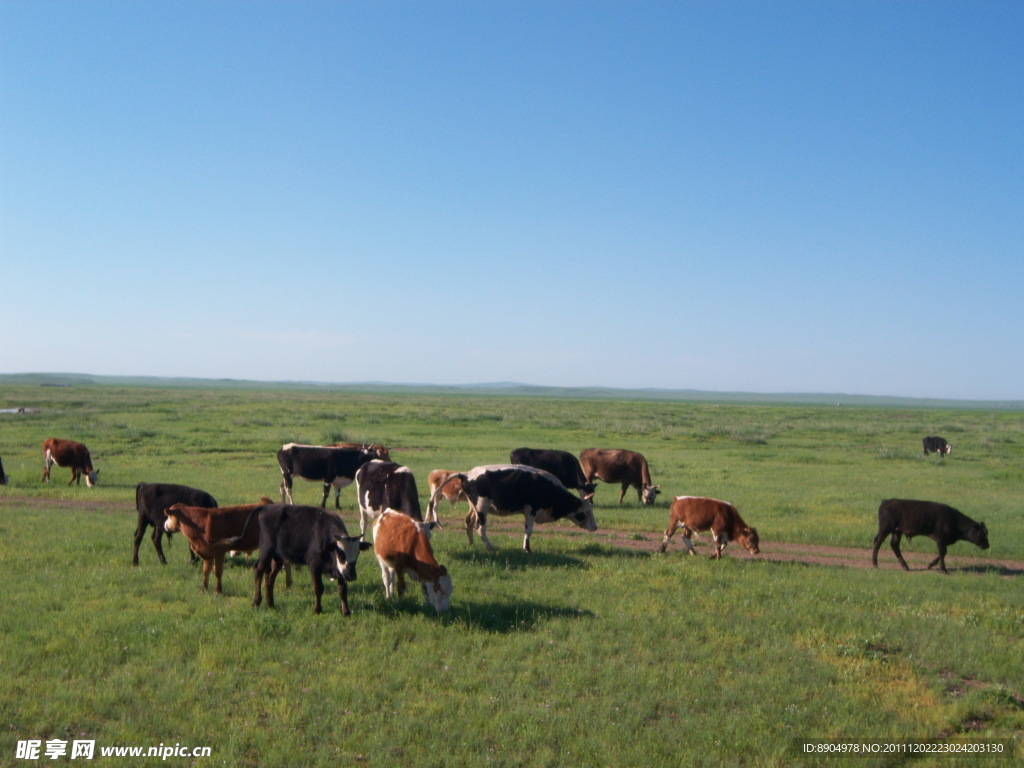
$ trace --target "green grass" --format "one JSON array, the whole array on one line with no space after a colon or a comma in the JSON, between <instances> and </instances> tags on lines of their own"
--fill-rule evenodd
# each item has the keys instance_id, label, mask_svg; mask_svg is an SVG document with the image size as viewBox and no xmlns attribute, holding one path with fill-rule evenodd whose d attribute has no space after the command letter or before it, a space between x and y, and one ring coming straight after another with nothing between
<instances>
[{"instance_id":1,"label":"green grass","mask_svg":"<svg viewBox=\"0 0 1024 768\"><path fill-rule=\"evenodd\" d=\"M732 500L766 540L859 546L868 560L878 501L891 495L930 498L952 504L988 525L993 548L983 553L963 541L951 549L950 566L975 558L1024 559L1020 495L1024 449L1024 413L971 410L842 408L423 395L363 395L277 390L11 386L0 389L0 408L24 406L40 413L0 416L0 454L14 484L0 490L0 561L6 586L0 621L0 764L12 764L17 739L89 738L101 745L208 744L214 753L195 765L542 766L792 765L794 738L1008 738L1019 760L1024 722L1024 604L1019 577L961 571L953 575L786 564L727 556L720 562L655 553L672 494L707 494ZM415 591L396 603L385 603L376 562L365 554L349 593L353 616L342 621L335 591L328 587L322 616L314 616L307 574L299 572L293 590L278 589L276 610L251 609L252 570L237 562L224 570L225 595L199 594L200 575L177 537L164 568L144 540L138 569L129 567L135 482L188 482L210 491L225 505L277 494L276 450L286 441L324 442L343 439L380 441L415 472L423 493L428 470L505 461L514 447L627 447L644 452L664 496L654 509L640 509L633 493L619 509L617 488L598 487L598 524L651 544L640 551L615 547L605 533L559 537L562 525L538 527L530 556L519 551L520 535L495 533L496 554L471 547L451 512L433 545L456 583L451 612L437 618ZM84 440L101 472L98 488L66 487L66 469L44 486L39 444L50 435ZM951 457L921 456L920 436L939 433L955 444ZM355 528L354 492L344 490L343 516ZM317 486L300 483L297 501L318 502ZM933 553L931 541L915 540L906 550ZM913 765L973 764L938 757Z\"/></svg>"}]
</instances>

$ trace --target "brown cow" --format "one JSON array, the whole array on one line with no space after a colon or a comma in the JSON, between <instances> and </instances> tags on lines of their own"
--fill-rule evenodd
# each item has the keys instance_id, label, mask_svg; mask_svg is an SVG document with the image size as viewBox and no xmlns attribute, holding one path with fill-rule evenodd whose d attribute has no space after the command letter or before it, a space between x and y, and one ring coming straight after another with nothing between
<instances>
[{"instance_id":1,"label":"brown cow","mask_svg":"<svg viewBox=\"0 0 1024 768\"><path fill-rule=\"evenodd\" d=\"M620 505L628 488L636 487L640 504L653 505L661 487L652 485L647 461L643 455L632 451L616 449L584 449L580 454L580 463L587 482L592 483L595 477L606 483L621 483Z\"/></svg>"},{"instance_id":2,"label":"brown cow","mask_svg":"<svg viewBox=\"0 0 1024 768\"><path fill-rule=\"evenodd\" d=\"M216 580L216 594L222 593L222 576L224 556L231 551L250 552L258 549L260 532L257 513L272 500L264 497L260 503L223 507L199 507L176 503L164 511L167 518L163 526L168 533L180 532L185 536L196 555L203 559L203 591L207 590L210 571L214 569ZM290 568L286 572L287 586L291 585Z\"/></svg>"},{"instance_id":3,"label":"brown cow","mask_svg":"<svg viewBox=\"0 0 1024 768\"><path fill-rule=\"evenodd\" d=\"M432 551L429 533L434 524L419 523L403 513L388 508L374 523L373 530L375 554L380 565L386 598L392 598L396 591L399 596L405 593L405 574L414 580L420 582L425 600L439 613L448 610L453 589L452 580L445 567L438 564Z\"/></svg>"},{"instance_id":4,"label":"brown cow","mask_svg":"<svg viewBox=\"0 0 1024 768\"><path fill-rule=\"evenodd\" d=\"M99 471L93 468L90 454L88 449L83 443L55 438L48 438L43 442L44 466L43 481L49 482L51 466L55 465L71 468L72 476L68 486L78 481L79 486L84 473L88 487L93 487L97 482Z\"/></svg>"},{"instance_id":5,"label":"brown cow","mask_svg":"<svg viewBox=\"0 0 1024 768\"><path fill-rule=\"evenodd\" d=\"M714 539L716 552L712 557L720 559L723 550L730 540L735 540L752 554L759 554L759 539L756 529L749 527L743 520L734 505L719 500L703 497L676 496L670 507L670 521L659 550L664 554L667 544L677 528L683 528L683 541L691 555L696 554L690 538L696 532L710 530Z\"/></svg>"},{"instance_id":6,"label":"brown cow","mask_svg":"<svg viewBox=\"0 0 1024 768\"><path fill-rule=\"evenodd\" d=\"M452 506L461 501L470 501L463 488L461 477L450 477L458 474L455 470L435 469L429 473L428 482L431 501L428 505L426 521L431 522L439 522L436 507L433 500L439 488L441 488L441 494Z\"/></svg>"}]
</instances>

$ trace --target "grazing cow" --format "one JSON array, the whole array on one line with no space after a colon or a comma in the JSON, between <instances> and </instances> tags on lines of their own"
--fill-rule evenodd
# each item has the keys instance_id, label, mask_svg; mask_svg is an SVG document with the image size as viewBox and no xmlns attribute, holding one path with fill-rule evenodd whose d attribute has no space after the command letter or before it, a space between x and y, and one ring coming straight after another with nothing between
<instances>
[{"instance_id":1,"label":"grazing cow","mask_svg":"<svg viewBox=\"0 0 1024 768\"><path fill-rule=\"evenodd\" d=\"M396 593L400 596L405 592L405 575L420 583L424 598L439 613L448 610L453 589L452 580L445 567L438 564L434 556L430 542L430 529L435 525L416 521L407 515L392 509L386 509L373 524L374 551L380 565L386 598L391 599Z\"/></svg>"},{"instance_id":2,"label":"grazing cow","mask_svg":"<svg viewBox=\"0 0 1024 768\"><path fill-rule=\"evenodd\" d=\"M292 503L292 477L296 476L311 481L319 481L323 483L323 495L320 507L324 508L332 486L335 490L335 507L340 510L340 490L352 482L359 467L368 462L377 458L377 453L359 448L345 448L326 446L314 446L287 444L280 449L277 456L283 477L280 485L282 502Z\"/></svg>"},{"instance_id":3,"label":"grazing cow","mask_svg":"<svg viewBox=\"0 0 1024 768\"><path fill-rule=\"evenodd\" d=\"M181 532L189 542L192 549L203 561L203 577L202 590L207 591L210 571L214 569L216 580L216 594L222 593L222 574L225 555L232 551L251 552L259 547L259 526L255 519L265 506L273 502L265 497L260 503L223 507L210 508L177 503L166 509L165 529L168 533ZM290 573L287 581L290 585Z\"/></svg>"},{"instance_id":4,"label":"grazing cow","mask_svg":"<svg viewBox=\"0 0 1024 768\"><path fill-rule=\"evenodd\" d=\"M8 484L9 477L5 473L3 468L2 459L0 459L0 485L4 485Z\"/></svg>"},{"instance_id":5,"label":"grazing cow","mask_svg":"<svg viewBox=\"0 0 1024 768\"><path fill-rule=\"evenodd\" d=\"M491 512L500 516L523 514L525 519L524 551L530 552L530 538L535 524L568 518L576 525L589 531L597 530L591 497L580 498L572 494L552 475L545 471L523 465L494 465L477 467L466 473L457 473L470 502L470 512L466 519L468 540L472 545L474 528L489 550L495 550L486 533L487 516ZM435 506L440 492L440 488L431 499L431 507Z\"/></svg>"},{"instance_id":6,"label":"grazing cow","mask_svg":"<svg viewBox=\"0 0 1024 768\"><path fill-rule=\"evenodd\" d=\"M691 539L694 533L710 530L715 544L715 554L711 556L720 560L723 551L729 541L736 541L752 554L759 554L759 539L757 531L745 523L734 505L720 500L703 497L678 496L674 498L670 508L670 518L660 550L664 554L670 538L679 527L683 530L683 541L690 555L696 554Z\"/></svg>"},{"instance_id":7,"label":"grazing cow","mask_svg":"<svg viewBox=\"0 0 1024 768\"><path fill-rule=\"evenodd\" d=\"M262 602L262 585L265 577L268 608L274 606L273 588L276 576L285 563L306 564L310 570L315 596L314 614L322 613L321 599L324 589L322 578L324 573L337 579L343 617L351 615L347 600L347 582L356 580L356 563L359 552L370 548L370 544L357 537L348 536L346 528L339 516L316 507L273 504L265 507L259 514L259 558L254 570L255 590L253 605L258 607Z\"/></svg>"},{"instance_id":8,"label":"grazing cow","mask_svg":"<svg viewBox=\"0 0 1024 768\"><path fill-rule=\"evenodd\" d=\"M49 482L51 466L55 465L71 468L72 476L68 486L77 481L79 486L84 473L88 487L93 487L97 482L99 470L93 468L90 454L88 449L83 443L55 438L48 438L43 442L44 466L43 481Z\"/></svg>"},{"instance_id":9,"label":"grazing cow","mask_svg":"<svg viewBox=\"0 0 1024 768\"><path fill-rule=\"evenodd\" d=\"M948 443L944 438L936 436L928 436L923 438L923 451L926 456L931 452L935 452L941 455L949 455L952 449L952 445Z\"/></svg>"},{"instance_id":10,"label":"grazing cow","mask_svg":"<svg viewBox=\"0 0 1024 768\"><path fill-rule=\"evenodd\" d=\"M439 500L443 496L453 507L458 501L469 501L462 486L462 481L455 470L434 469L429 473L428 480L430 498L432 501L440 488ZM426 520L430 522L439 522L435 503L431 502L428 507Z\"/></svg>"},{"instance_id":11,"label":"grazing cow","mask_svg":"<svg viewBox=\"0 0 1024 768\"><path fill-rule=\"evenodd\" d=\"M376 459L361 466L357 471L355 477L359 507L360 536L365 536L367 522L372 520L389 508L403 512L416 520L422 520L421 508L415 478L409 469L396 463Z\"/></svg>"},{"instance_id":12,"label":"grazing cow","mask_svg":"<svg viewBox=\"0 0 1024 768\"><path fill-rule=\"evenodd\" d=\"M530 466L547 471L553 475L568 489L578 491L581 497L587 494L593 495L595 491L595 485L588 481L576 456L566 451L549 449L518 448L510 452L510 463Z\"/></svg>"},{"instance_id":13,"label":"grazing cow","mask_svg":"<svg viewBox=\"0 0 1024 768\"><path fill-rule=\"evenodd\" d=\"M636 487L639 501L645 505L653 505L661 487L652 485L647 462L643 455L632 451L613 449L586 449L580 452L580 463L587 482L592 482L596 477L608 484L621 483L620 505L629 486Z\"/></svg>"},{"instance_id":14,"label":"grazing cow","mask_svg":"<svg viewBox=\"0 0 1024 768\"><path fill-rule=\"evenodd\" d=\"M139 546L148 526L153 526L152 540L161 563L167 564L160 541L166 532L170 542L171 534L165 530L166 515L165 510L175 504L181 503L189 506L213 508L218 506L217 501L207 492L187 486L163 483L139 483L136 487L137 528L134 535L132 565L139 566Z\"/></svg>"},{"instance_id":15,"label":"grazing cow","mask_svg":"<svg viewBox=\"0 0 1024 768\"><path fill-rule=\"evenodd\" d=\"M344 442L332 444L328 447L344 448L360 450L364 450L375 454L375 457L387 462L391 460L389 452L385 446L378 444L362 443Z\"/></svg>"},{"instance_id":16,"label":"grazing cow","mask_svg":"<svg viewBox=\"0 0 1024 768\"><path fill-rule=\"evenodd\" d=\"M938 555L928 566L929 570L938 564L942 572L947 573L944 559L948 546L960 540L969 541L984 550L989 548L987 528L984 523L978 523L952 507L934 502L899 499L888 499L881 502L878 512L879 529L873 543L872 562L876 568L879 549L885 537L891 534L891 546L903 570L910 570L900 551L899 543L902 535L910 539L914 536L928 536L937 542Z\"/></svg>"}]
</instances>

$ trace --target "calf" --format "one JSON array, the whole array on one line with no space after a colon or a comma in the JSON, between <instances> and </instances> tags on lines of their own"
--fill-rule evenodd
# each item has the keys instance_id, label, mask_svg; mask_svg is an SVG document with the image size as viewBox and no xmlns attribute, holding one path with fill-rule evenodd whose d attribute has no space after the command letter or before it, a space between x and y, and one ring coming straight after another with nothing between
<instances>
[{"instance_id":1,"label":"calf","mask_svg":"<svg viewBox=\"0 0 1024 768\"><path fill-rule=\"evenodd\" d=\"M83 443L55 438L48 438L43 442L44 466L43 481L49 482L51 468L54 464L71 469L72 475L68 485L76 482L80 485L83 473L86 479L87 487L93 487L97 482L99 471L93 468L88 448Z\"/></svg>"},{"instance_id":2,"label":"calf","mask_svg":"<svg viewBox=\"0 0 1024 768\"><path fill-rule=\"evenodd\" d=\"M922 439L924 455L935 452L941 455L950 455L952 447L944 438L936 436L929 436Z\"/></svg>"},{"instance_id":3,"label":"calf","mask_svg":"<svg viewBox=\"0 0 1024 768\"><path fill-rule=\"evenodd\" d=\"M207 492L184 485L161 483L139 483L136 487L137 526L134 536L132 562L133 566L139 566L139 546L148 526L153 526L152 540L160 562L167 564L160 541L166 531L170 543L171 533L165 530L166 515L164 510L178 503L190 506L213 508L218 506L217 501Z\"/></svg>"},{"instance_id":4,"label":"calf","mask_svg":"<svg viewBox=\"0 0 1024 768\"><path fill-rule=\"evenodd\" d=\"M416 520L422 520L421 510L415 478L408 468L393 462L374 460L361 466L357 471L355 477L359 507L360 536L365 536L367 522L372 520L389 508L403 512Z\"/></svg>"},{"instance_id":5,"label":"calf","mask_svg":"<svg viewBox=\"0 0 1024 768\"><path fill-rule=\"evenodd\" d=\"M395 595L397 581L397 593L400 597L405 591L405 575L420 583L425 601L434 607L438 613L448 610L453 589L452 580L445 567L438 564L432 551L429 532L434 525L415 521L407 515L387 508L373 524L374 551L380 565L386 598L390 599Z\"/></svg>"},{"instance_id":6,"label":"calf","mask_svg":"<svg viewBox=\"0 0 1024 768\"><path fill-rule=\"evenodd\" d=\"M573 454L563 450L520 448L513 450L510 454L510 463L530 466L547 471L553 475L568 489L577 490L581 497L588 494L593 495L595 491L594 483L589 482L584 474L579 461Z\"/></svg>"},{"instance_id":7,"label":"calf","mask_svg":"<svg viewBox=\"0 0 1024 768\"><path fill-rule=\"evenodd\" d=\"M321 598L324 590L322 575L326 573L337 579L343 617L351 615L347 600L347 582L356 580L356 563L359 552L368 549L371 545L360 538L348 536L346 528L340 517L316 507L270 504L259 513L259 558L254 570L255 590L253 605L258 607L262 602L262 584L266 580L267 605L272 608L274 604L273 589L276 576L285 563L306 564L310 570L315 596L314 614L322 613Z\"/></svg>"},{"instance_id":8,"label":"calf","mask_svg":"<svg viewBox=\"0 0 1024 768\"><path fill-rule=\"evenodd\" d=\"M524 551L530 552L530 538L535 524L566 518L585 530L593 531L598 528L593 512L591 497L580 498L572 494L549 472L523 465L492 465L477 467L466 473L458 473L471 506L466 522L468 542L473 543L473 531L477 531L488 549L494 549L486 534L487 517L489 513L501 516L523 514L525 519ZM440 488L431 499L431 506L436 504Z\"/></svg>"},{"instance_id":9,"label":"calf","mask_svg":"<svg viewBox=\"0 0 1024 768\"><path fill-rule=\"evenodd\" d=\"M653 505L661 487L652 485L648 465L644 456L636 452L617 449L586 449L580 452L580 462L583 473L588 483L592 482L595 477L606 483L621 483L620 505L628 488L636 487L640 504Z\"/></svg>"},{"instance_id":10,"label":"calf","mask_svg":"<svg viewBox=\"0 0 1024 768\"><path fill-rule=\"evenodd\" d=\"M888 499L881 502L878 512L879 529L873 543L872 562L876 568L878 552L885 537L891 534L891 546L903 570L910 570L900 551L899 543L902 535L910 539L914 536L928 536L937 542L938 555L928 566L929 570L938 564L942 572L947 573L944 559L948 546L960 540L966 540L984 550L989 548L987 528L984 523L978 523L952 507L940 503L901 499Z\"/></svg>"},{"instance_id":11,"label":"calf","mask_svg":"<svg viewBox=\"0 0 1024 768\"><path fill-rule=\"evenodd\" d=\"M690 555L696 554L691 539L692 535L697 532L710 530L715 544L715 554L711 556L719 560L724 549L730 540L736 541L752 554L759 554L759 539L757 531L745 523L734 505L720 500L703 497L678 496L674 498L670 508L670 518L660 550L664 554L669 540L677 529L682 528L684 543Z\"/></svg>"},{"instance_id":12,"label":"calf","mask_svg":"<svg viewBox=\"0 0 1024 768\"><path fill-rule=\"evenodd\" d=\"M332 485L335 490L335 507L340 510L340 490L353 482L356 472L360 466L378 457L377 453L359 448L286 444L279 450L277 457L282 474L281 491L282 502L292 503L292 480L294 475L310 481L320 481L323 485L323 495L320 507L325 507Z\"/></svg>"},{"instance_id":13,"label":"calf","mask_svg":"<svg viewBox=\"0 0 1024 768\"><path fill-rule=\"evenodd\" d=\"M434 498L438 500L443 497L453 506L460 501L469 501L463 488L461 478L455 470L434 469L429 473L428 480L429 492L431 501L429 502L426 519L432 522L439 522Z\"/></svg>"},{"instance_id":14,"label":"calf","mask_svg":"<svg viewBox=\"0 0 1024 768\"><path fill-rule=\"evenodd\" d=\"M207 590L210 571L214 569L216 580L216 594L221 594L224 556L232 551L251 552L259 547L259 526L254 520L262 508L271 503L269 499L264 498L261 503L233 506L208 508L177 503L166 509L165 529L168 533L181 532L189 542L192 549L203 561L203 575L202 592Z\"/></svg>"}]
</instances>

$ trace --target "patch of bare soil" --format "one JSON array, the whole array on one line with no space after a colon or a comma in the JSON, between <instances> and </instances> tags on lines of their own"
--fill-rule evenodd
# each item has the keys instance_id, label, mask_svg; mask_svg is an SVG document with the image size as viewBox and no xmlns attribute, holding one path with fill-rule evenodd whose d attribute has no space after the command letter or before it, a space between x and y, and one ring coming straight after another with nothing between
<instances>
[{"instance_id":1,"label":"patch of bare soil","mask_svg":"<svg viewBox=\"0 0 1024 768\"><path fill-rule=\"evenodd\" d=\"M810 544L777 542L769 540L760 542L760 554L752 555L733 542L726 549L722 557L823 566L857 568L871 568L871 547L853 548ZM592 537L595 542L614 547L636 551L658 552L662 538L662 533L648 534L602 528L592 534L563 524L537 526L533 536ZM50 499L35 497L0 496L0 514L6 504L61 510L73 510L123 514L130 513L134 525L134 506L110 501L79 499ZM971 557L955 554L956 547L973 548L966 542L960 542L947 553L946 564L950 572L973 573L994 573L1006 577L1024 576L1024 561ZM902 551L912 571L926 572L928 564L937 554L930 545L925 552L910 552L905 544ZM488 531L511 535L521 534L523 526L512 519L491 519L488 523ZM901 569L887 541L879 551L879 569L896 570ZM460 515L441 519L445 530L464 537L464 517ZM708 556L714 551L709 533L693 539L699 556ZM678 532L670 541L667 556L688 556ZM349 519L352 514L346 513L342 516Z\"/></svg>"}]
</instances>

